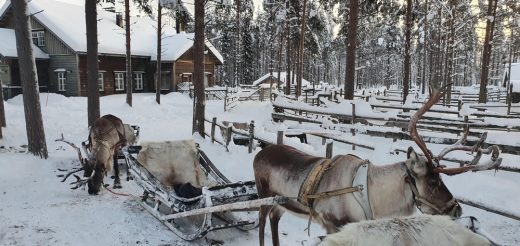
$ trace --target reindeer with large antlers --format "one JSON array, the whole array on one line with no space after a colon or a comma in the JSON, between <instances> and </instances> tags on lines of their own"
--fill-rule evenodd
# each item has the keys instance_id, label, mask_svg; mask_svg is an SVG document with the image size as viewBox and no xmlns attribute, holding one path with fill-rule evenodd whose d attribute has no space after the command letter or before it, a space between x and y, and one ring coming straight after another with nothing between
<instances>
[{"instance_id":1,"label":"reindeer with large antlers","mask_svg":"<svg viewBox=\"0 0 520 246\"><path fill-rule=\"evenodd\" d=\"M114 168L114 188L121 188L119 173L119 168L117 162L117 154L121 147L128 143L132 144L137 139L131 127L125 124L118 118L112 115L105 115L95 121L90 129L88 144L83 143L83 148L87 155L87 159L83 157L80 148L63 138L55 140L64 142L76 149L80 161L81 167L70 170L66 175L61 175L64 177L62 182L72 175L78 180L70 184L74 185L71 189L76 189L88 184L88 194L97 194L102 186L104 177L107 172L111 171L112 167ZM83 177L73 174L81 171L85 171Z\"/></svg>"},{"instance_id":2,"label":"reindeer with large antlers","mask_svg":"<svg viewBox=\"0 0 520 246\"><path fill-rule=\"evenodd\" d=\"M416 207L424 213L449 215L458 218L462 212L461 207L442 181L440 173L452 175L468 171L487 170L500 164L497 148L493 147L488 150L483 150L478 147L463 147L461 142L449 148L436 157L432 155L417 132L417 122L443 95L445 88L431 93L428 101L412 117L409 123L409 130L413 139L425 155L418 155L411 146L407 152L407 160L384 166L374 165L354 155L338 155L331 160L306 154L288 146L282 145L272 145L259 152L254 159L254 172L259 198L275 196L295 197L299 200L292 200L282 205L264 206L259 210L260 246L264 246L264 230L267 216L269 215L272 233L273 246L279 245L278 223L285 210L304 216L308 216L310 220L321 224L328 233L335 233L345 224L362 220L411 215L416 211ZM448 153L455 150L467 150L469 149L482 153L493 153L491 161L483 164L472 163L459 168L446 168L437 163Z\"/></svg>"}]
</instances>

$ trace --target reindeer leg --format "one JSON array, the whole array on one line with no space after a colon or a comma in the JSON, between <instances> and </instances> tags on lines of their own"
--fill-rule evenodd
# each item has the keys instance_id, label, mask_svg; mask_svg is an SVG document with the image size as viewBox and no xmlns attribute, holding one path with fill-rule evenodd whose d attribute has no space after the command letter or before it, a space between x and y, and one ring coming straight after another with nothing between
<instances>
[{"instance_id":1,"label":"reindeer leg","mask_svg":"<svg viewBox=\"0 0 520 246\"><path fill-rule=\"evenodd\" d=\"M271 230L272 236L273 246L278 246L280 245L278 231L278 224L281 217L284 213L284 210L280 208L282 207L275 205L277 206L273 206L269 215L270 216L270 220Z\"/></svg>"},{"instance_id":2,"label":"reindeer leg","mask_svg":"<svg viewBox=\"0 0 520 246\"><path fill-rule=\"evenodd\" d=\"M119 168L117 152L116 150L113 155L113 164L115 176L113 187L114 189L118 189L122 188L122 187L119 175Z\"/></svg>"},{"instance_id":3,"label":"reindeer leg","mask_svg":"<svg viewBox=\"0 0 520 246\"><path fill-rule=\"evenodd\" d=\"M273 206L261 206L259 210L259 240L260 246L264 246L264 239L266 219L272 207Z\"/></svg>"}]
</instances>

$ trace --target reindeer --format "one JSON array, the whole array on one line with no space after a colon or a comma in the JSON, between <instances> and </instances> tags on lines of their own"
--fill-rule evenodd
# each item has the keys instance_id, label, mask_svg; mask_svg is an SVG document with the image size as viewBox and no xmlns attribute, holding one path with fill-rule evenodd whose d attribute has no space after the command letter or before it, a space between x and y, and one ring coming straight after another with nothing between
<instances>
[{"instance_id":1,"label":"reindeer","mask_svg":"<svg viewBox=\"0 0 520 246\"><path fill-rule=\"evenodd\" d=\"M338 232L327 236L320 246L365 246L377 245L382 246L386 245L390 246L395 245L424 246L450 245L465 246L482 246L495 245L486 238L474 232L462 225L454 221L447 216L420 215L419 216L363 221L346 225Z\"/></svg>"},{"instance_id":2,"label":"reindeer","mask_svg":"<svg viewBox=\"0 0 520 246\"><path fill-rule=\"evenodd\" d=\"M88 193L92 195L99 193L105 175L113 168L115 177L113 187L116 188L122 188L119 176L119 168L117 162L117 154L121 147L126 145L129 141L132 145L137 140L131 127L127 125L125 126L121 120L117 117L112 115L106 115L95 120L91 127L89 132L88 143L83 145L88 158L83 158L81 151L78 147L62 138L55 140L64 142L70 145L77 150L81 165L81 167L74 169L65 175L62 181L63 182L72 174L80 171L84 171L84 178L74 175L78 181L70 183L74 185L73 190L88 184Z\"/></svg>"},{"instance_id":3,"label":"reindeer","mask_svg":"<svg viewBox=\"0 0 520 246\"><path fill-rule=\"evenodd\" d=\"M350 222L399 216L407 216L413 214L417 208L424 213L447 215L458 217L462 212L461 207L442 181L440 173L454 175L472 170L477 171L495 168L502 162L498 155L499 151L496 145L484 150L478 146L470 147L462 146L462 141L442 151L439 156L434 157L418 134L416 126L418 121L443 95L446 87L430 92L430 98L411 118L408 129L412 138L422 151L424 156L417 154L411 146L407 150L407 160L384 166L374 165L353 155L340 155L331 160L306 154L288 146L282 145L272 145L259 152L254 159L254 174L259 198L277 196L298 197L298 201L292 200L282 205L262 206L259 211L259 235L260 245L264 246L264 234L266 218L269 214L272 233L273 246L279 245L278 223L285 210L300 215L309 217L309 222L313 221L322 225L328 234L337 232L342 226ZM480 159L479 153L472 163L456 168L447 168L438 163L448 153L455 150L471 150L487 154L492 153L492 157L487 163L477 164ZM363 167L365 171L365 187L352 187L358 172ZM324 170L320 178L314 175L320 168ZM307 187L314 187L313 191Z\"/></svg>"}]
</instances>

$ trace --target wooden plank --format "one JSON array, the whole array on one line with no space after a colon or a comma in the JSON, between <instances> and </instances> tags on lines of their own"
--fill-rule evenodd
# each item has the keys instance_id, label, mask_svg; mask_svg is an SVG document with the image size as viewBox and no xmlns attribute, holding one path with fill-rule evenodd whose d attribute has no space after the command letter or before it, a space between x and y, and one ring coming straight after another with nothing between
<instances>
[{"instance_id":1,"label":"wooden plank","mask_svg":"<svg viewBox=\"0 0 520 246\"><path fill-rule=\"evenodd\" d=\"M254 208L259 208L260 206L281 204L286 203L290 199L286 197L275 196L277 197L271 197L253 200L249 201L237 202L229 204L218 205L216 206L202 208L163 216L159 218L162 221L181 218L191 216L203 214L215 213L220 212L238 210L242 210Z\"/></svg>"},{"instance_id":2,"label":"wooden plank","mask_svg":"<svg viewBox=\"0 0 520 246\"><path fill-rule=\"evenodd\" d=\"M516 220L520 221L520 215L510 211L506 211L498 208L494 208L488 205L483 204L483 203L472 201L468 199L457 197L456 198L459 203L467 204L466 205L474 207L493 213Z\"/></svg>"}]
</instances>

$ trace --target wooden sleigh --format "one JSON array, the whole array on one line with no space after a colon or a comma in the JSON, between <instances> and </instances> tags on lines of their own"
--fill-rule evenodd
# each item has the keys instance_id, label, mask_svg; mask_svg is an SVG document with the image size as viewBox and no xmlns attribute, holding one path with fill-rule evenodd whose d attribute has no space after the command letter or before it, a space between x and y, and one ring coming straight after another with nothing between
<instances>
[{"instance_id":1,"label":"wooden sleigh","mask_svg":"<svg viewBox=\"0 0 520 246\"><path fill-rule=\"evenodd\" d=\"M241 230L249 230L257 227L257 216L250 217L248 212L243 212L257 210L260 206L284 203L288 199L283 197L274 197L262 199L258 199L255 181L241 182L232 182L219 171L203 151L198 148L192 140L184 141L154 143L141 146L131 146L123 148L121 157L125 159L130 177L144 190L142 198L138 202L149 212L182 239L190 241L202 238L209 232L234 227ZM200 186L201 193L191 197L182 196L168 182L173 176L166 176L156 167L162 165L164 171L164 166L175 169L185 169L191 165L195 165L193 169L199 171L194 175L189 172L182 173L178 178L186 182L191 180L195 187ZM181 161L176 162L171 150L184 150L179 153ZM186 177L191 175L201 177Z\"/></svg>"}]
</instances>

